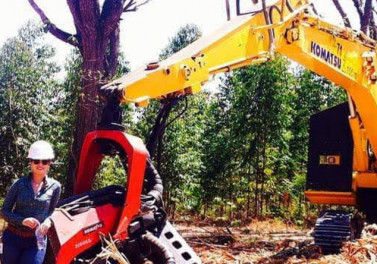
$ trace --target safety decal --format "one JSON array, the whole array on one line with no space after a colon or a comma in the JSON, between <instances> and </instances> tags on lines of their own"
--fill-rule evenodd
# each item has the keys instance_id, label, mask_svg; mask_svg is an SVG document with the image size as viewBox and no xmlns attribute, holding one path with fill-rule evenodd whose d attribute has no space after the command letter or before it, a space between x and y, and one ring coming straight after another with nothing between
<instances>
[{"instance_id":1,"label":"safety decal","mask_svg":"<svg viewBox=\"0 0 377 264\"><path fill-rule=\"evenodd\" d=\"M320 157L319 161L320 165L340 165L340 156L338 155L320 155Z\"/></svg>"}]
</instances>

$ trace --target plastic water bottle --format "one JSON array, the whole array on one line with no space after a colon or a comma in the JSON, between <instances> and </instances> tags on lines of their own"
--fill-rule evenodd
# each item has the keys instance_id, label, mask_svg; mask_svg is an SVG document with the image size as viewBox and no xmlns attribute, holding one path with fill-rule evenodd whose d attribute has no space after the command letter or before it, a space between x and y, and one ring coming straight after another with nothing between
<instances>
[{"instance_id":1,"label":"plastic water bottle","mask_svg":"<svg viewBox=\"0 0 377 264\"><path fill-rule=\"evenodd\" d=\"M38 227L36 229L35 233L37 242L37 246L39 250L43 250L46 246L46 237L42 234L40 229L40 225L38 225Z\"/></svg>"}]
</instances>

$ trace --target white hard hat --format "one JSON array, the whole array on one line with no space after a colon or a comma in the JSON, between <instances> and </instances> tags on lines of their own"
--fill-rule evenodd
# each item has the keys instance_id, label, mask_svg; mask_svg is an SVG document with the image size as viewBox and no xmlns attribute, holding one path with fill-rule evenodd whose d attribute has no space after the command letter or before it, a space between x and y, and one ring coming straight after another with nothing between
<instances>
[{"instance_id":1,"label":"white hard hat","mask_svg":"<svg viewBox=\"0 0 377 264\"><path fill-rule=\"evenodd\" d=\"M28 156L29 159L40 160L50 160L54 159L54 154L52 146L47 142L42 140L38 141L37 141L32 144L29 149Z\"/></svg>"}]
</instances>

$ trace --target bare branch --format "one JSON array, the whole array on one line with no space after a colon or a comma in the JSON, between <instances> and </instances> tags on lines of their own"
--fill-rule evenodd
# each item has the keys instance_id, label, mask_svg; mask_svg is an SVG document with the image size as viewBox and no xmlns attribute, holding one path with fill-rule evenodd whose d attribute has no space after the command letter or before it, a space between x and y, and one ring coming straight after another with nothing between
<instances>
[{"instance_id":1,"label":"bare branch","mask_svg":"<svg viewBox=\"0 0 377 264\"><path fill-rule=\"evenodd\" d=\"M79 39L77 35L70 34L56 27L54 24L50 23L51 24L46 24L46 29L54 36L62 41L72 45L73 46L78 47L79 45Z\"/></svg>"},{"instance_id":2,"label":"bare branch","mask_svg":"<svg viewBox=\"0 0 377 264\"><path fill-rule=\"evenodd\" d=\"M370 23L370 29L369 27L370 35L371 38L376 40L377 38L377 29L374 16L372 15Z\"/></svg>"},{"instance_id":3,"label":"bare branch","mask_svg":"<svg viewBox=\"0 0 377 264\"><path fill-rule=\"evenodd\" d=\"M346 27L352 28L351 27L350 21L347 15L344 11L341 5L340 6L339 0L333 0L333 2L341 16Z\"/></svg>"},{"instance_id":4,"label":"bare branch","mask_svg":"<svg viewBox=\"0 0 377 264\"><path fill-rule=\"evenodd\" d=\"M138 8L150 2L152 0L145 0L139 4L135 4L137 3L133 0L132 0L124 7L123 12L130 12L137 11Z\"/></svg>"},{"instance_id":5,"label":"bare branch","mask_svg":"<svg viewBox=\"0 0 377 264\"><path fill-rule=\"evenodd\" d=\"M130 9L135 9L134 5L136 4L135 0L131 0L124 6L123 11L124 12L126 12Z\"/></svg>"},{"instance_id":6,"label":"bare branch","mask_svg":"<svg viewBox=\"0 0 377 264\"><path fill-rule=\"evenodd\" d=\"M361 3L357 0L352 0L355 7L359 16L360 20L361 21L364 14L363 10L362 9L362 3Z\"/></svg>"},{"instance_id":7,"label":"bare branch","mask_svg":"<svg viewBox=\"0 0 377 264\"><path fill-rule=\"evenodd\" d=\"M364 8L364 15L361 20L361 31L367 34L368 33L368 29L371 21L372 13L372 0L366 0Z\"/></svg>"},{"instance_id":8,"label":"bare branch","mask_svg":"<svg viewBox=\"0 0 377 264\"><path fill-rule=\"evenodd\" d=\"M77 38L72 34L70 34L58 28L52 23L50 21L47 17L42 9L36 4L34 0L28 0L31 6L36 12L40 17L42 21L45 25L47 30L53 35L57 38L65 42L74 46L78 46Z\"/></svg>"},{"instance_id":9,"label":"bare branch","mask_svg":"<svg viewBox=\"0 0 377 264\"><path fill-rule=\"evenodd\" d=\"M82 28L82 21L80 15L79 7L78 5L78 1L74 0L67 0L67 3L68 5L73 18L76 29L78 34L81 34Z\"/></svg>"},{"instance_id":10,"label":"bare branch","mask_svg":"<svg viewBox=\"0 0 377 264\"><path fill-rule=\"evenodd\" d=\"M42 9L41 10L37 4L36 4L34 0L28 0L30 5L32 6L32 7L37 13L40 17L43 23L45 24L49 24L50 22L49 20L45 14Z\"/></svg>"},{"instance_id":11,"label":"bare branch","mask_svg":"<svg viewBox=\"0 0 377 264\"><path fill-rule=\"evenodd\" d=\"M133 12L137 11L137 9L135 6L134 8L130 8L126 10L123 11L124 13L129 12Z\"/></svg>"},{"instance_id":12,"label":"bare branch","mask_svg":"<svg viewBox=\"0 0 377 264\"><path fill-rule=\"evenodd\" d=\"M143 2L135 6L136 9L150 2L152 0L144 0Z\"/></svg>"}]
</instances>

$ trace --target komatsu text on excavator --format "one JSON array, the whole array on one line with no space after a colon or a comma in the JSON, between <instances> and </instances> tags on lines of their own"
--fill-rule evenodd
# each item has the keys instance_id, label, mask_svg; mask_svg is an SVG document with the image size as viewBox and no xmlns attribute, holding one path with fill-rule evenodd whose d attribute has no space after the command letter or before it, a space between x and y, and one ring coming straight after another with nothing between
<instances>
[{"instance_id":1,"label":"komatsu text on excavator","mask_svg":"<svg viewBox=\"0 0 377 264\"><path fill-rule=\"evenodd\" d=\"M160 177L150 161L145 147L141 140L124 132L121 126L119 103L124 102L144 106L152 99L174 98L199 92L203 84L213 75L245 66L273 60L276 53L283 55L324 77L345 89L349 98L349 102L311 116L306 198L312 203L355 206L370 219L377 218L377 203L369 202L377 199L377 166L374 153L377 149L377 131L376 42L360 32L327 23L317 16L314 6L307 0L281 0L267 7L264 0L252 0L256 10L243 14L240 9L240 1L236 0L237 16L213 34L200 39L164 61L150 64L102 87L100 92L108 100L99 130L88 133L81 154L74 196L62 201L52 217L54 228L49 232L50 250L48 263L90 263L101 248L100 234L112 236L120 251L133 263L201 263L199 259L167 220L167 216L162 205L162 186ZM352 237L352 214L340 211L329 211L323 213L316 223L315 232L315 242L326 250L338 249L343 241ZM96 172L104 155L120 155L127 173L127 187L111 186L95 191L91 190Z\"/></svg>"}]
</instances>

